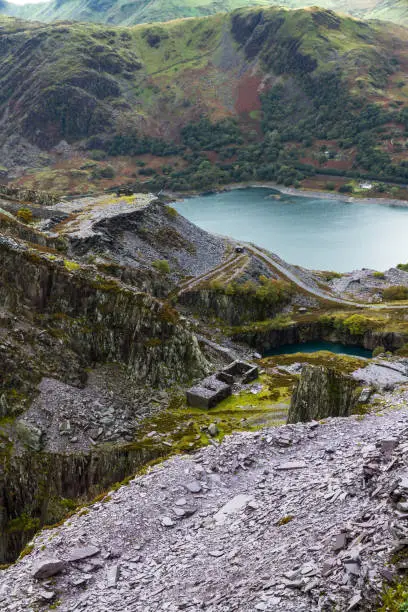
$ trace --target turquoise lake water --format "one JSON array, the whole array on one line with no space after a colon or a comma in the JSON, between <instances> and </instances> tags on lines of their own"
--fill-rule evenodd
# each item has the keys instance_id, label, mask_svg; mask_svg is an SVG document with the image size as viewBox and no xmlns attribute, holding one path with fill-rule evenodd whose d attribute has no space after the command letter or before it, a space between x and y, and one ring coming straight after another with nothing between
<instances>
[{"instance_id":1,"label":"turquoise lake water","mask_svg":"<svg viewBox=\"0 0 408 612\"><path fill-rule=\"evenodd\" d=\"M292 354L300 352L303 353L312 353L324 350L339 354L343 354L361 357L372 358L372 351L357 346L345 345L340 343L336 343L320 341L312 342L313 341L304 343L288 345L284 345L275 349L271 349L265 352L263 356L270 356L284 354Z\"/></svg>"},{"instance_id":2,"label":"turquoise lake water","mask_svg":"<svg viewBox=\"0 0 408 612\"><path fill-rule=\"evenodd\" d=\"M190 198L173 205L180 213L205 230L256 244L278 255L288 262L308 268L344 272L365 267L383 271L402 262L408 262L408 208L376 204L350 203L334 200L284 195L273 189L259 188L249 188Z\"/></svg>"}]
</instances>

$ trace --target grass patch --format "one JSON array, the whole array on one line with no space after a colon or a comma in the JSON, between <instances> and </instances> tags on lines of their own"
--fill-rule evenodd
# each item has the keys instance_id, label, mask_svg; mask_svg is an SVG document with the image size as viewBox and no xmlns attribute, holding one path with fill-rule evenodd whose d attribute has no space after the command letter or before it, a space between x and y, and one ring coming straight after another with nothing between
<instances>
[{"instance_id":1,"label":"grass patch","mask_svg":"<svg viewBox=\"0 0 408 612\"><path fill-rule=\"evenodd\" d=\"M328 351L318 351L314 353L297 353L286 355L279 355L264 358L261 362L265 368L275 368L281 366L289 366L298 363L305 363L318 366L327 366L341 374L349 374L358 369L367 365L367 360L357 357L346 355L335 354Z\"/></svg>"},{"instance_id":2,"label":"grass patch","mask_svg":"<svg viewBox=\"0 0 408 612\"><path fill-rule=\"evenodd\" d=\"M74 271L79 269L80 267L80 265L74 261L64 260L64 267L69 271Z\"/></svg>"}]
</instances>

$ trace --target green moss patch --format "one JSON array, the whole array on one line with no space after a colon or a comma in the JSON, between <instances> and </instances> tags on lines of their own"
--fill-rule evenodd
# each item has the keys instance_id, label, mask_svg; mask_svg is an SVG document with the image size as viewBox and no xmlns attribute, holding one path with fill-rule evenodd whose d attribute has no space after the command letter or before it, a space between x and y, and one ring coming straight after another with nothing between
<instances>
[{"instance_id":1,"label":"green moss patch","mask_svg":"<svg viewBox=\"0 0 408 612\"><path fill-rule=\"evenodd\" d=\"M347 355L335 354L328 351L318 351L314 353L297 353L285 355L280 355L264 358L261 362L265 368L269 369L279 366L289 366L298 363L305 363L318 366L327 366L343 374L350 374L356 370L367 365L367 359Z\"/></svg>"},{"instance_id":2,"label":"green moss patch","mask_svg":"<svg viewBox=\"0 0 408 612\"><path fill-rule=\"evenodd\" d=\"M408 612L408 578L405 578L403 581L386 589L383 594L382 603L379 608L379 612Z\"/></svg>"}]
</instances>

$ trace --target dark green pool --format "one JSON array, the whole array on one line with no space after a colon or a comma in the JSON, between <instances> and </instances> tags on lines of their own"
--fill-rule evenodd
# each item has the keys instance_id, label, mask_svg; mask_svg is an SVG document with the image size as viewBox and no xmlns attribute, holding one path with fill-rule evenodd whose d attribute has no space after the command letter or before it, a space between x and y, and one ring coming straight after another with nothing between
<instances>
[{"instance_id":1,"label":"dark green pool","mask_svg":"<svg viewBox=\"0 0 408 612\"><path fill-rule=\"evenodd\" d=\"M372 351L356 346L346 345L339 343L320 341L311 341L311 342L283 345L277 348L265 351L263 355L264 357L284 354L305 353L313 353L319 351L330 351L334 353L350 355L359 357L372 358Z\"/></svg>"}]
</instances>

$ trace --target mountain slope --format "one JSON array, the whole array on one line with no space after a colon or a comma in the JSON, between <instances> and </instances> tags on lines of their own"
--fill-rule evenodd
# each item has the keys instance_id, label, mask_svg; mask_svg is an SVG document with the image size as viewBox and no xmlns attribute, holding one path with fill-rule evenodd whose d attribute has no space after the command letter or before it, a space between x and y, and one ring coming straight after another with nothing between
<instances>
[{"instance_id":1,"label":"mountain slope","mask_svg":"<svg viewBox=\"0 0 408 612\"><path fill-rule=\"evenodd\" d=\"M290 10L276 8L267 10L251 9L209 17L127 28L109 28L100 25L63 23L48 25L5 18L1 19L0 112L0 164L37 167L45 163L41 151L62 156L65 145L74 159L71 166L86 183L99 171L112 174L111 170L83 164L90 155L94 159L127 157L127 175L116 163L115 170L124 176L155 175L158 166L142 168L151 158L139 160L145 154L163 160L159 176L178 174L177 184L185 186L194 181L185 169L195 167L194 174L211 184L254 178L253 172L263 161L267 167L260 179L277 179L274 167L293 168L301 163L325 165L331 161L340 168L361 168L380 176L405 176L404 155L408 92L404 79L408 63L408 30L375 22L369 24L320 9ZM286 180L302 178L291 171Z\"/></svg>"},{"instance_id":2,"label":"mountain slope","mask_svg":"<svg viewBox=\"0 0 408 612\"><path fill-rule=\"evenodd\" d=\"M19 6L4 1L1 5L1 11L5 14L48 22L59 20L71 20L110 24L131 25L150 22L163 21L187 17L207 16L223 11L229 12L238 8L258 5L265 7L280 5L289 8L303 8L312 4L306 0L227 0L223 3L219 0L169 0L165 2L157 0L53 0L49 2ZM384 0L319 0L318 4L322 7L366 19L377 18L403 24L408 23L408 5L407 0L399 0L395 1Z\"/></svg>"},{"instance_id":3,"label":"mountain slope","mask_svg":"<svg viewBox=\"0 0 408 612\"><path fill-rule=\"evenodd\" d=\"M370 13L370 17L378 19L390 20L396 23L407 24L408 22L408 4L407 0L381 0L373 9Z\"/></svg>"}]
</instances>

